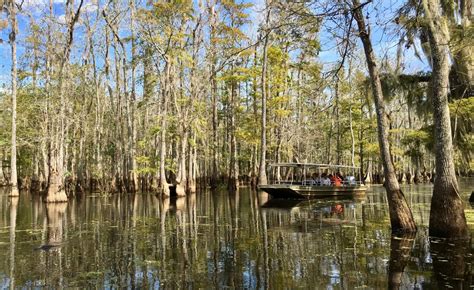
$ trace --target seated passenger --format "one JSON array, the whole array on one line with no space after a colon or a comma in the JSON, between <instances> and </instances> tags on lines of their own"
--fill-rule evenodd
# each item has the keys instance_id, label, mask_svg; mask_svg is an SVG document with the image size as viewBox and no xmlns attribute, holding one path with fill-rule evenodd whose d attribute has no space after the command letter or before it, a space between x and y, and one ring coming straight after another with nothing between
<instances>
[{"instance_id":1,"label":"seated passenger","mask_svg":"<svg viewBox=\"0 0 474 290\"><path fill-rule=\"evenodd\" d=\"M312 176L312 185L320 185L321 181L319 177L315 172Z\"/></svg>"},{"instance_id":2,"label":"seated passenger","mask_svg":"<svg viewBox=\"0 0 474 290\"><path fill-rule=\"evenodd\" d=\"M356 181L354 176L346 176L344 180L345 183L349 185L356 185Z\"/></svg>"},{"instance_id":3,"label":"seated passenger","mask_svg":"<svg viewBox=\"0 0 474 290\"><path fill-rule=\"evenodd\" d=\"M331 182L329 177L324 173L321 178L321 185L331 185Z\"/></svg>"},{"instance_id":4,"label":"seated passenger","mask_svg":"<svg viewBox=\"0 0 474 290\"><path fill-rule=\"evenodd\" d=\"M308 173L302 181L302 185L312 185L313 183L313 181L310 175Z\"/></svg>"},{"instance_id":5,"label":"seated passenger","mask_svg":"<svg viewBox=\"0 0 474 290\"><path fill-rule=\"evenodd\" d=\"M330 178L331 184L333 184L335 186L341 186L342 184L342 180L336 175L334 175L330 174Z\"/></svg>"}]
</instances>

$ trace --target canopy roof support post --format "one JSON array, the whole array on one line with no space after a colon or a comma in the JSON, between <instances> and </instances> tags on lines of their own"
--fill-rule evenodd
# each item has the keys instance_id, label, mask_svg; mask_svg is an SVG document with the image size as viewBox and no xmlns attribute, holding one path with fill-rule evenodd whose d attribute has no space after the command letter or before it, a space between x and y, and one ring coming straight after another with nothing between
<instances>
[{"instance_id":1,"label":"canopy roof support post","mask_svg":"<svg viewBox=\"0 0 474 290\"><path fill-rule=\"evenodd\" d=\"M307 167L303 166L303 174L301 180L302 185L306 185L303 183L305 183L306 177L306 168Z\"/></svg>"},{"instance_id":2,"label":"canopy roof support post","mask_svg":"<svg viewBox=\"0 0 474 290\"><path fill-rule=\"evenodd\" d=\"M280 166L277 166L277 183L280 184L281 182L280 170Z\"/></svg>"}]
</instances>

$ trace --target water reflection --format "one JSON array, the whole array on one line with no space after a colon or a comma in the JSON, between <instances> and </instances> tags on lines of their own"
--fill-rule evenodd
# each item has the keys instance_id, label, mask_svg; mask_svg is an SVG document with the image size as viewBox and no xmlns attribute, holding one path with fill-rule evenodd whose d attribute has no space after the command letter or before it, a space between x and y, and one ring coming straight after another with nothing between
<instances>
[{"instance_id":1,"label":"water reflection","mask_svg":"<svg viewBox=\"0 0 474 290\"><path fill-rule=\"evenodd\" d=\"M43 244L35 250L41 251L39 252L42 269L41 273L42 279L38 282L47 287L58 288L64 285L64 270L63 261L64 263L62 247L63 249L63 239L67 239L67 234L64 230L64 224L66 224L65 215L68 204L66 203L56 203L52 204L45 204L46 212L46 239L43 240ZM54 271L50 271L50 269L55 269ZM68 252L65 253L67 256Z\"/></svg>"},{"instance_id":2,"label":"water reflection","mask_svg":"<svg viewBox=\"0 0 474 290\"><path fill-rule=\"evenodd\" d=\"M20 197L10 197L10 227L9 234L10 240L9 238L10 246L10 271L9 273L10 281L9 285L10 289L15 289L15 254L16 234L16 230L17 210L19 198Z\"/></svg>"},{"instance_id":3,"label":"water reflection","mask_svg":"<svg viewBox=\"0 0 474 290\"><path fill-rule=\"evenodd\" d=\"M430 251L433 258L433 267L438 286L440 288L468 289L469 287L473 288L473 276L472 257L470 239L452 240L437 239L433 238L430 241Z\"/></svg>"},{"instance_id":4,"label":"water reflection","mask_svg":"<svg viewBox=\"0 0 474 290\"><path fill-rule=\"evenodd\" d=\"M410 288L409 285L403 285L402 282L403 275L405 268L410 260L411 256L410 253L413 247L414 243L415 233L410 233L408 234L404 234L394 235L391 237L390 252L390 257L388 271L389 271L388 280L388 289L401 289Z\"/></svg>"},{"instance_id":5,"label":"water reflection","mask_svg":"<svg viewBox=\"0 0 474 290\"><path fill-rule=\"evenodd\" d=\"M394 288L431 288L454 284L462 276L464 288L473 276L459 275L453 272L435 272L445 259L450 259L442 247L438 249L428 240L426 227L421 226L416 237L392 237L389 228L389 220L383 187L374 187L363 200L342 200L278 201L270 200L267 194L242 189L234 193L212 192L190 195L186 197L162 199L146 194L105 196L86 196L61 205L45 205L40 199L24 194L14 204L1 192L0 199L0 287L107 288L255 288L261 289L282 288L348 288L365 287L377 289ZM418 221L428 221L430 188L409 187L405 191ZM463 261L453 258L452 264L463 269L463 273L473 272L468 260L471 249L466 246ZM438 277L452 277L439 285Z\"/></svg>"},{"instance_id":6,"label":"water reflection","mask_svg":"<svg viewBox=\"0 0 474 290\"><path fill-rule=\"evenodd\" d=\"M47 251L48 250L54 248L58 248L59 251L63 240L63 223L64 217L67 207L68 203L51 203L45 205L46 209L47 231L47 242L39 248Z\"/></svg>"}]
</instances>

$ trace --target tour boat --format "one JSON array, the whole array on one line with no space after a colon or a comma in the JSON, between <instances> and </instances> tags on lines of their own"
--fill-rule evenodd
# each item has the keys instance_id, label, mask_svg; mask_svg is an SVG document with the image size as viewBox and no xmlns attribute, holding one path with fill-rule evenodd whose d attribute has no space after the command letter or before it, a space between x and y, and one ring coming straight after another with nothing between
<instances>
[{"instance_id":1,"label":"tour boat","mask_svg":"<svg viewBox=\"0 0 474 290\"><path fill-rule=\"evenodd\" d=\"M367 188L361 181L360 168L352 166L309 163L278 163L274 164L270 164L270 180L274 181L270 184L257 187L266 192L275 198L298 198L337 197L351 197L364 195ZM328 181L327 176L331 175L335 176L336 174L345 176L342 180L334 182Z\"/></svg>"}]
</instances>

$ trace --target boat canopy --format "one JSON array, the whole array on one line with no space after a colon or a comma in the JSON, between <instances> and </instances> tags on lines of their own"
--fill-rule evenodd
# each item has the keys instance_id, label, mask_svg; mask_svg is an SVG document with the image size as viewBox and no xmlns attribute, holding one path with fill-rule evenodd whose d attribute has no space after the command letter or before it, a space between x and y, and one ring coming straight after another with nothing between
<instances>
[{"instance_id":1,"label":"boat canopy","mask_svg":"<svg viewBox=\"0 0 474 290\"><path fill-rule=\"evenodd\" d=\"M303 184L317 182L314 178L320 178L326 174L337 172L347 173L347 182L351 183L358 179L358 183L362 185L362 179L360 167L344 165L313 163L301 163L297 162L295 163L269 163L267 168L269 169L268 173L271 181L276 184L286 183L293 184L298 183ZM315 173L318 176L314 176Z\"/></svg>"},{"instance_id":2,"label":"boat canopy","mask_svg":"<svg viewBox=\"0 0 474 290\"><path fill-rule=\"evenodd\" d=\"M308 163L272 163L268 166L275 167L292 167L297 168L308 167L306 168L312 167L322 169L333 169L337 168L348 169L359 169L359 167L354 166L340 165L328 164Z\"/></svg>"}]
</instances>

